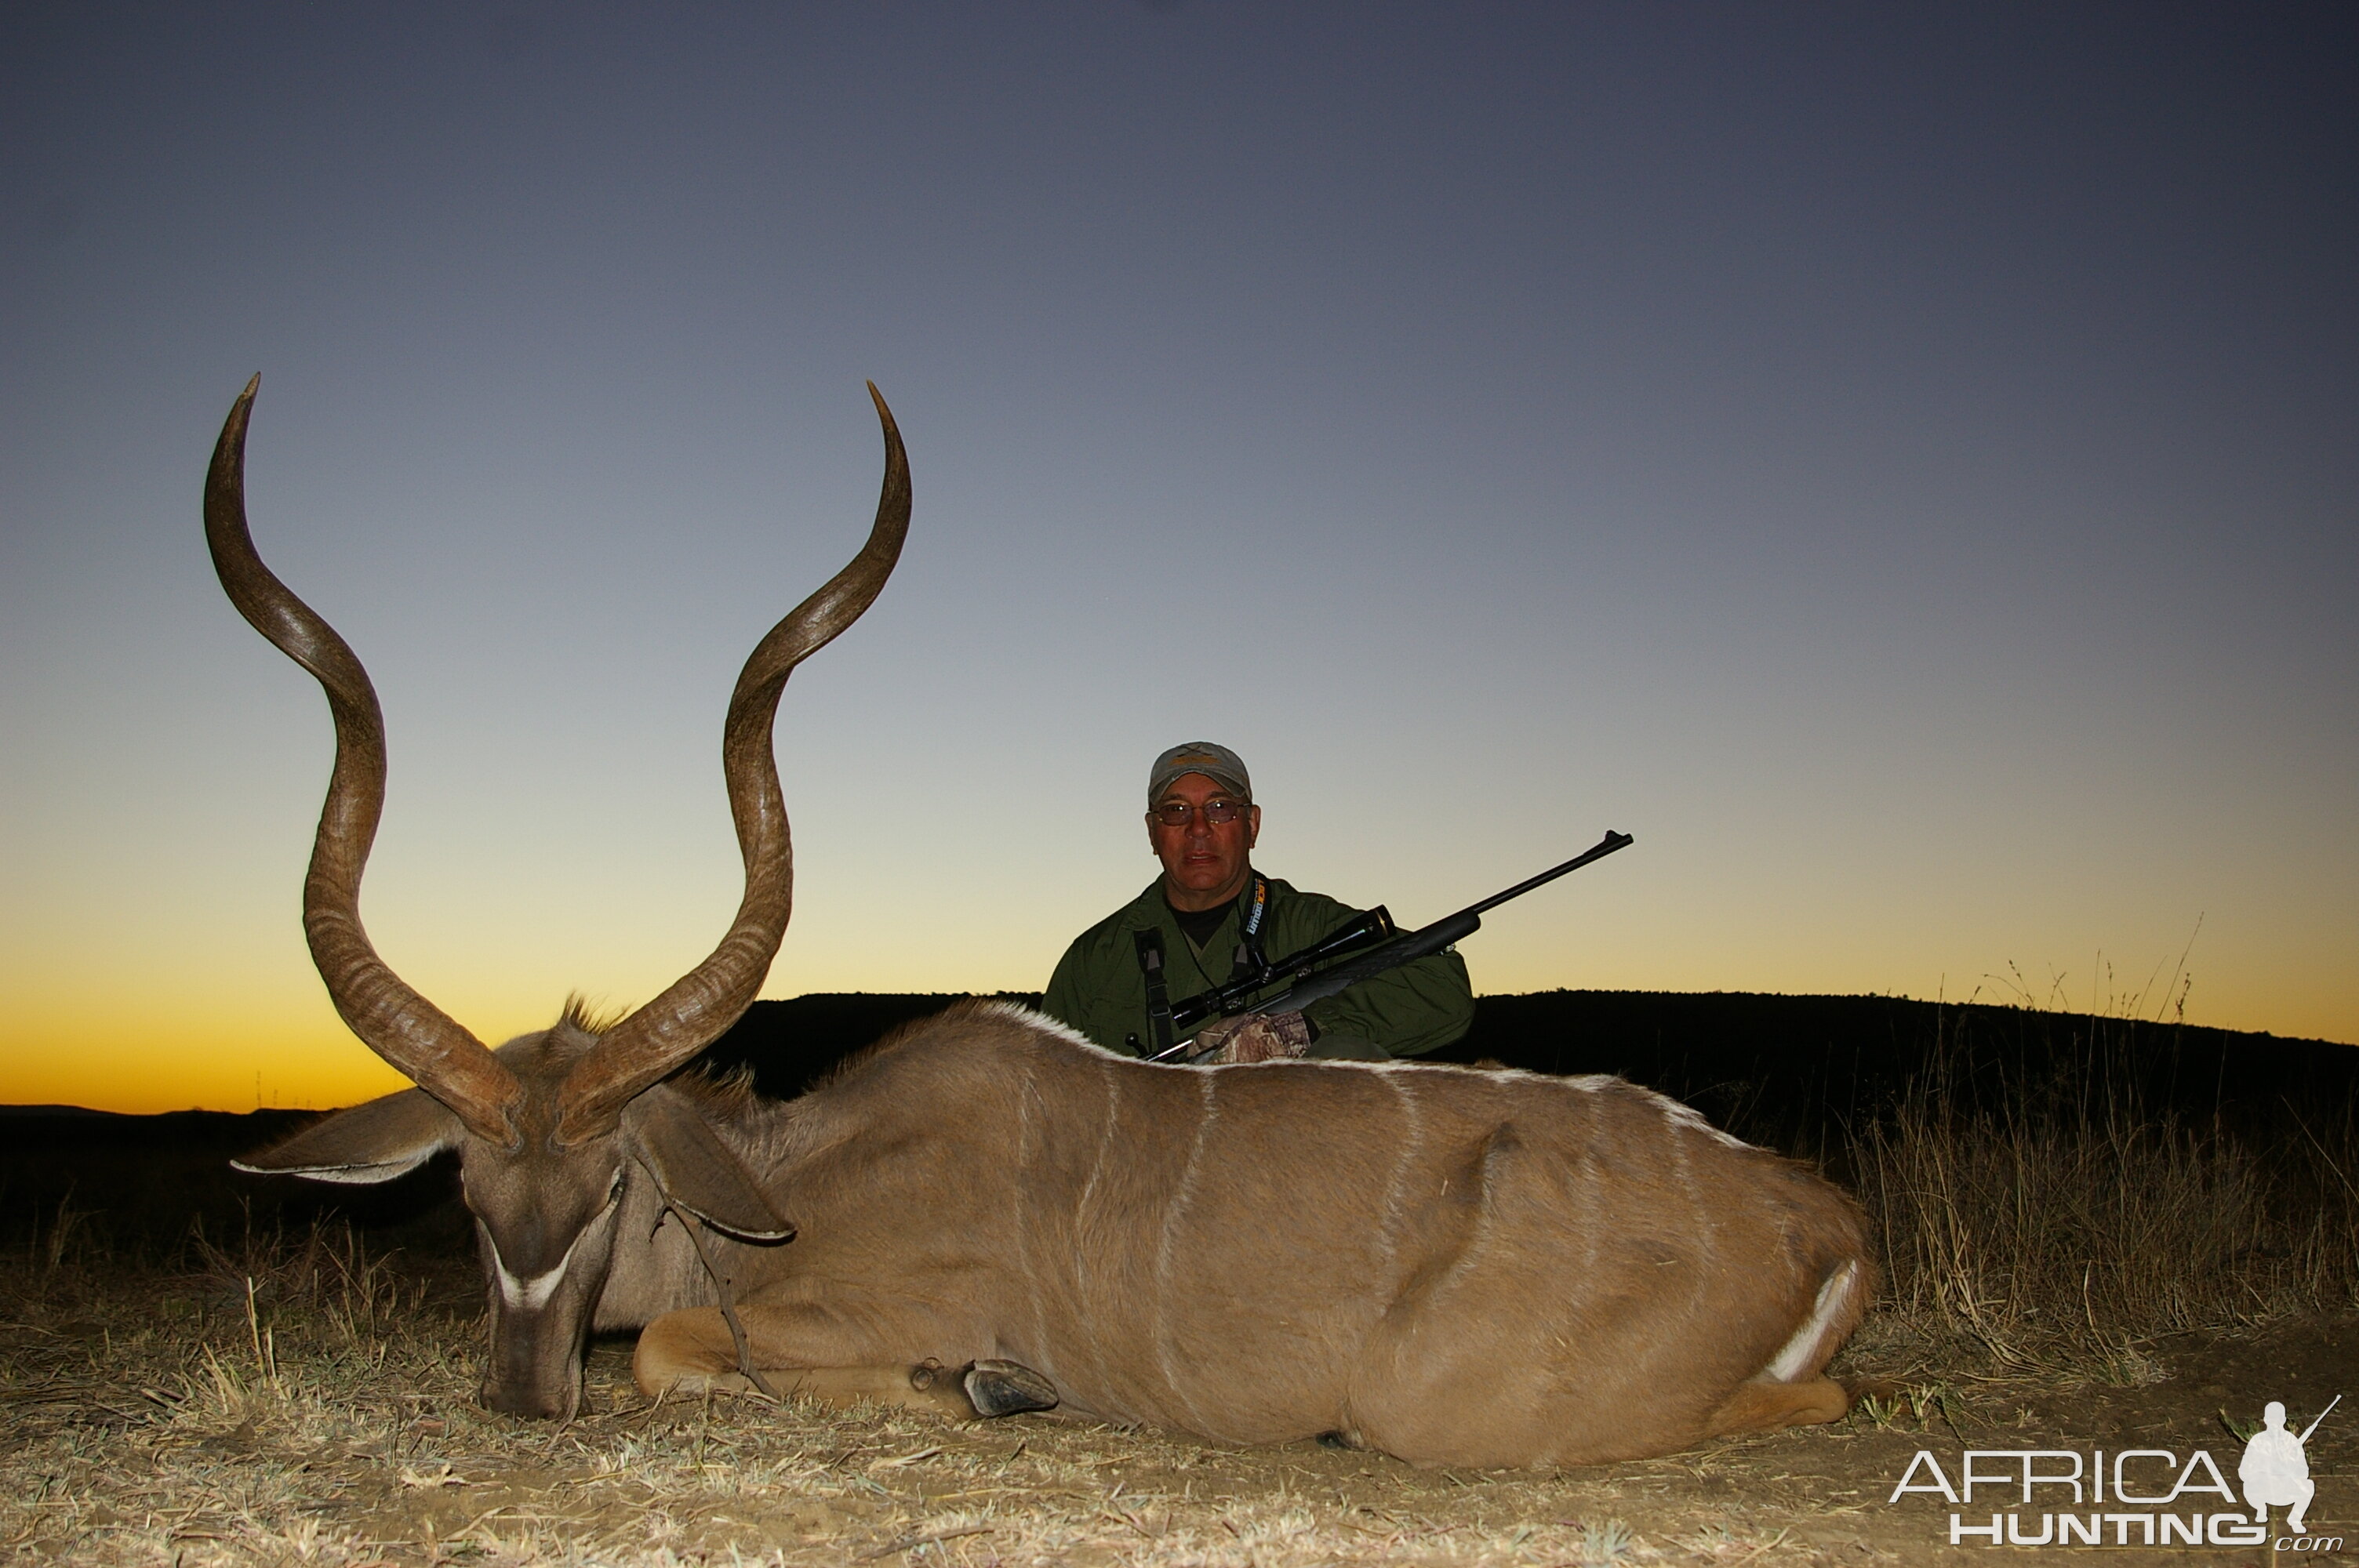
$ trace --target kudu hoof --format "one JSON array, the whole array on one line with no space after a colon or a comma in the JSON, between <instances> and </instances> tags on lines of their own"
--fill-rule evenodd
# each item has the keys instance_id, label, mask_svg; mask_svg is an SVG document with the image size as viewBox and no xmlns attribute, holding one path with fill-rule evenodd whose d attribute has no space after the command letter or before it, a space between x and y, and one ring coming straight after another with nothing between
<instances>
[{"instance_id":1,"label":"kudu hoof","mask_svg":"<svg viewBox=\"0 0 2359 1568\"><path fill-rule=\"evenodd\" d=\"M1056 1408L1060 1399L1053 1386L1037 1372L1019 1364L1004 1360L979 1360L965 1370L963 1380L966 1394L980 1416L990 1418Z\"/></svg>"}]
</instances>

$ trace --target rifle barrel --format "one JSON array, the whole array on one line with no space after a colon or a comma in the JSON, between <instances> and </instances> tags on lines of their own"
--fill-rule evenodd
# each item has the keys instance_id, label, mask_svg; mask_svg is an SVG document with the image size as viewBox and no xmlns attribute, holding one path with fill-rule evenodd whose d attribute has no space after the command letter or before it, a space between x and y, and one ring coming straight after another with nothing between
<instances>
[{"instance_id":1,"label":"rifle barrel","mask_svg":"<svg viewBox=\"0 0 2359 1568\"><path fill-rule=\"evenodd\" d=\"M1580 855L1473 905L1460 913L1477 915L1635 842L1631 836L1609 830L1600 843Z\"/></svg>"}]
</instances>

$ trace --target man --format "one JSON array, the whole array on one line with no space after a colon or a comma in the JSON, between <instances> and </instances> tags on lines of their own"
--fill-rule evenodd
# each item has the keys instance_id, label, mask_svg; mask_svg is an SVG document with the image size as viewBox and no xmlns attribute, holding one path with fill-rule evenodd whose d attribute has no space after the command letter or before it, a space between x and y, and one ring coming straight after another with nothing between
<instances>
[{"instance_id":1,"label":"man","mask_svg":"<svg viewBox=\"0 0 2359 1568\"><path fill-rule=\"evenodd\" d=\"M1224 983L1261 957L1281 958L1311 946L1361 912L1255 871L1249 859L1262 819L1244 762L1228 748L1196 741L1173 748L1158 758L1148 778L1147 828L1163 874L1134 902L1078 936L1059 963L1044 997L1043 1009L1107 1049L1147 1056L1156 1051L1139 934L1153 933L1159 945L1164 995L1175 1003ZM1217 1045L1205 1063L1256 1062L1282 1055L1375 1060L1428 1053L1462 1036L1473 1019L1473 999L1464 962L1452 950L1405 964L1296 1013L1212 1021L1195 1037L1198 1045Z\"/></svg>"}]
</instances>

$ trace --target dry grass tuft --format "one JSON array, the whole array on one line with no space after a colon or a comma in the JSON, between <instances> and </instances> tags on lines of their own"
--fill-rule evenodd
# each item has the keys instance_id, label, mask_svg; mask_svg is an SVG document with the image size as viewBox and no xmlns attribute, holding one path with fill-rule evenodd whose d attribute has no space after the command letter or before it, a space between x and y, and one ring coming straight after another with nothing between
<instances>
[{"instance_id":1,"label":"dry grass tuft","mask_svg":"<svg viewBox=\"0 0 2359 1568\"><path fill-rule=\"evenodd\" d=\"M2071 1372L2112 1383L2137 1385L2158 1375L2150 1346L2166 1334L2238 1328L2300 1314L2347 1312L2359 1305L2359 1191L2349 1179L2359 1141L2359 1108L2342 1107L2343 1122L2321 1132L2289 1105L2265 1123L2190 1125L2176 1111L2149 1112L2133 1075L2111 1073L2102 1049L2038 1082L2007 1081L1997 1094L1965 1084L1956 1065L1940 1056L1887 1109L1852 1133L1839 1157L1881 1231L1886 1314L1924 1338L1974 1347L1999 1368Z\"/></svg>"}]
</instances>

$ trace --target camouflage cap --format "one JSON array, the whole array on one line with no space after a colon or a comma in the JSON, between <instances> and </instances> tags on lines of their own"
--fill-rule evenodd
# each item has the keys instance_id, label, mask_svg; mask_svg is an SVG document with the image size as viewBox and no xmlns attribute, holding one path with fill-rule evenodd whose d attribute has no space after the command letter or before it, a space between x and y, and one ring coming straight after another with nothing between
<instances>
[{"instance_id":1,"label":"camouflage cap","mask_svg":"<svg viewBox=\"0 0 2359 1568\"><path fill-rule=\"evenodd\" d=\"M1172 782L1188 773L1201 773L1250 803L1251 781L1244 762L1233 750L1209 741L1194 741L1173 747L1159 755L1151 768L1147 800L1151 806Z\"/></svg>"}]
</instances>

